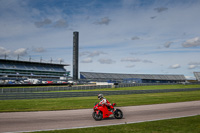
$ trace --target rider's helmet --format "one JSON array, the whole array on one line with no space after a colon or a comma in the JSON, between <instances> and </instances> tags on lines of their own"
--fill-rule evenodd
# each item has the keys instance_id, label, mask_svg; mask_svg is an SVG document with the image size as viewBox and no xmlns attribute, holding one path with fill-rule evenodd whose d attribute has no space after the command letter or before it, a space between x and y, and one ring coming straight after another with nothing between
<instances>
[{"instance_id":1,"label":"rider's helmet","mask_svg":"<svg viewBox=\"0 0 200 133\"><path fill-rule=\"evenodd\" d=\"M103 94L98 94L98 99L99 99L103 98Z\"/></svg>"}]
</instances>

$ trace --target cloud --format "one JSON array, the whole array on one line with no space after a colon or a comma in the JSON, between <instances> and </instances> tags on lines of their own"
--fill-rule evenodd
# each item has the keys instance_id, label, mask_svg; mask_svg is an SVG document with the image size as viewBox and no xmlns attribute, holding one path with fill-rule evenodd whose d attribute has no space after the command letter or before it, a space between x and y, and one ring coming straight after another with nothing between
<instances>
[{"instance_id":1,"label":"cloud","mask_svg":"<svg viewBox=\"0 0 200 133\"><path fill-rule=\"evenodd\" d=\"M6 49L5 48L0 46L0 57L2 57L6 55L9 55L11 51Z\"/></svg>"},{"instance_id":2,"label":"cloud","mask_svg":"<svg viewBox=\"0 0 200 133\"><path fill-rule=\"evenodd\" d=\"M36 22L34 23L37 28L45 27L46 26L51 24L52 22L50 19L46 18L45 20Z\"/></svg>"},{"instance_id":3,"label":"cloud","mask_svg":"<svg viewBox=\"0 0 200 133\"><path fill-rule=\"evenodd\" d=\"M130 68L132 68L136 66L134 65L128 65L125 67Z\"/></svg>"},{"instance_id":4,"label":"cloud","mask_svg":"<svg viewBox=\"0 0 200 133\"><path fill-rule=\"evenodd\" d=\"M103 17L105 18L101 18L101 20L94 22L94 24L101 25L108 25L110 22L112 20L107 17Z\"/></svg>"},{"instance_id":5,"label":"cloud","mask_svg":"<svg viewBox=\"0 0 200 133\"><path fill-rule=\"evenodd\" d=\"M28 52L26 48L20 48L14 51L8 50L3 47L0 47L0 57L2 57L6 55L9 56L9 55L14 56L19 56L17 55L21 56L25 56L29 53Z\"/></svg>"},{"instance_id":6,"label":"cloud","mask_svg":"<svg viewBox=\"0 0 200 133\"><path fill-rule=\"evenodd\" d=\"M141 62L146 63L154 63L152 61L148 60L144 60Z\"/></svg>"},{"instance_id":7,"label":"cloud","mask_svg":"<svg viewBox=\"0 0 200 133\"><path fill-rule=\"evenodd\" d=\"M158 16L153 16L149 18L154 19Z\"/></svg>"},{"instance_id":8,"label":"cloud","mask_svg":"<svg viewBox=\"0 0 200 133\"><path fill-rule=\"evenodd\" d=\"M92 58L86 58L82 60L81 63L92 63L93 62Z\"/></svg>"},{"instance_id":9,"label":"cloud","mask_svg":"<svg viewBox=\"0 0 200 133\"><path fill-rule=\"evenodd\" d=\"M197 66L198 65L189 65L188 69L195 69Z\"/></svg>"},{"instance_id":10,"label":"cloud","mask_svg":"<svg viewBox=\"0 0 200 133\"><path fill-rule=\"evenodd\" d=\"M131 40L139 40L140 38L136 36L134 37L132 37Z\"/></svg>"},{"instance_id":11,"label":"cloud","mask_svg":"<svg viewBox=\"0 0 200 133\"><path fill-rule=\"evenodd\" d=\"M90 53L87 51L83 51L85 52L80 52L80 54L78 55L82 56L86 56Z\"/></svg>"},{"instance_id":12,"label":"cloud","mask_svg":"<svg viewBox=\"0 0 200 133\"><path fill-rule=\"evenodd\" d=\"M188 80L194 80L196 79L192 76L186 76L184 77Z\"/></svg>"},{"instance_id":13,"label":"cloud","mask_svg":"<svg viewBox=\"0 0 200 133\"><path fill-rule=\"evenodd\" d=\"M64 62L64 59L60 58L59 58L55 61L62 63L60 62Z\"/></svg>"},{"instance_id":14,"label":"cloud","mask_svg":"<svg viewBox=\"0 0 200 133\"><path fill-rule=\"evenodd\" d=\"M92 57L99 56L102 54L106 54L106 53L99 51L95 51L90 53L89 53L88 57Z\"/></svg>"},{"instance_id":15,"label":"cloud","mask_svg":"<svg viewBox=\"0 0 200 133\"><path fill-rule=\"evenodd\" d=\"M159 13L163 12L164 11L168 10L168 8L164 7L157 7L159 8L155 8L153 9Z\"/></svg>"},{"instance_id":16,"label":"cloud","mask_svg":"<svg viewBox=\"0 0 200 133\"><path fill-rule=\"evenodd\" d=\"M27 49L25 48L20 48L16 50L12 53L15 55L18 55L23 56L27 55Z\"/></svg>"},{"instance_id":17,"label":"cloud","mask_svg":"<svg viewBox=\"0 0 200 133\"><path fill-rule=\"evenodd\" d=\"M34 23L37 28L40 28L48 26L51 27L60 28L64 28L68 27L68 25L67 21L63 19L59 19L59 20L53 22L53 21L47 18L42 21L38 21Z\"/></svg>"},{"instance_id":18,"label":"cloud","mask_svg":"<svg viewBox=\"0 0 200 133\"><path fill-rule=\"evenodd\" d=\"M194 69L198 67L200 67L200 62L191 62L187 64L189 65L188 69Z\"/></svg>"},{"instance_id":19,"label":"cloud","mask_svg":"<svg viewBox=\"0 0 200 133\"><path fill-rule=\"evenodd\" d=\"M103 54L107 54L105 52L99 51L95 51L91 52L85 51L86 52L82 52L81 51L80 56L85 56L92 57L99 56Z\"/></svg>"},{"instance_id":20,"label":"cloud","mask_svg":"<svg viewBox=\"0 0 200 133\"><path fill-rule=\"evenodd\" d=\"M54 27L59 28L64 28L68 27L68 24L66 20L62 19L61 19L57 21L56 21L54 25Z\"/></svg>"},{"instance_id":21,"label":"cloud","mask_svg":"<svg viewBox=\"0 0 200 133\"><path fill-rule=\"evenodd\" d=\"M33 48L33 51L39 53L45 52L46 51L43 47L39 47L37 48Z\"/></svg>"},{"instance_id":22,"label":"cloud","mask_svg":"<svg viewBox=\"0 0 200 133\"><path fill-rule=\"evenodd\" d=\"M189 63L187 64L189 65L200 65L200 62L191 62Z\"/></svg>"},{"instance_id":23,"label":"cloud","mask_svg":"<svg viewBox=\"0 0 200 133\"><path fill-rule=\"evenodd\" d=\"M152 61L148 60L144 59L146 60L139 59L132 57L126 57L128 58L123 58L122 57L121 62L137 62L150 63L154 63Z\"/></svg>"},{"instance_id":24,"label":"cloud","mask_svg":"<svg viewBox=\"0 0 200 133\"><path fill-rule=\"evenodd\" d=\"M190 39L186 41L183 43L182 42L182 46L186 48L189 47L195 47L200 46L200 37L196 37L191 39Z\"/></svg>"},{"instance_id":25,"label":"cloud","mask_svg":"<svg viewBox=\"0 0 200 133\"><path fill-rule=\"evenodd\" d=\"M181 67L179 64L173 64L175 65L171 65L169 68L173 69L177 69Z\"/></svg>"},{"instance_id":26,"label":"cloud","mask_svg":"<svg viewBox=\"0 0 200 133\"><path fill-rule=\"evenodd\" d=\"M173 42L169 41L168 43L167 41L164 45L165 48L169 48L170 46Z\"/></svg>"},{"instance_id":27,"label":"cloud","mask_svg":"<svg viewBox=\"0 0 200 133\"><path fill-rule=\"evenodd\" d=\"M128 57L127 58L123 58L122 57L121 62L140 62L142 60L135 58Z\"/></svg>"},{"instance_id":28,"label":"cloud","mask_svg":"<svg viewBox=\"0 0 200 133\"><path fill-rule=\"evenodd\" d=\"M114 64L116 62L114 60L110 59L99 59L98 61L102 64Z\"/></svg>"}]
</instances>

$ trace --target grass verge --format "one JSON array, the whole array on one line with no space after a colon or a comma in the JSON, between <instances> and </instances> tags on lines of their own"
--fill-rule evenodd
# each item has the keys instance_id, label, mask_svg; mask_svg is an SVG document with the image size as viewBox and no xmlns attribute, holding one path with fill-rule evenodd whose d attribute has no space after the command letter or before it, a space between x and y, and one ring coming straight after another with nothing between
<instances>
[{"instance_id":1,"label":"grass verge","mask_svg":"<svg viewBox=\"0 0 200 133\"><path fill-rule=\"evenodd\" d=\"M77 109L92 108L95 102L99 102L96 96L92 96L90 97L77 97L69 98L41 99L21 100L0 100L0 112L10 112L29 111L37 111L58 110ZM167 103L178 102L191 101L200 100L200 91L190 91L186 92L180 92L160 93L139 94L123 95L118 95L104 96L112 103L114 102L117 103L117 106L124 106L145 105L152 104Z\"/></svg>"},{"instance_id":2,"label":"grass verge","mask_svg":"<svg viewBox=\"0 0 200 133\"><path fill-rule=\"evenodd\" d=\"M39 133L111 133L109 132L116 133L128 133L132 132L137 133L199 133L200 131L200 115L196 116L180 118L166 120L162 120L150 122L146 122L130 124L117 125L113 126L98 127L88 128L76 129L60 130L48 131L36 132Z\"/></svg>"},{"instance_id":3,"label":"grass verge","mask_svg":"<svg viewBox=\"0 0 200 133\"><path fill-rule=\"evenodd\" d=\"M151 90L166 89L177 89L192 88L200 88L200 85L199 84L191 85L184 85L178 84L180 85L160 85L144 86L134 86L130 87L114 88L103 88L99 89L83 90L74 90L58 91L48 91L51 92L73 92L88 91L111 91L126 90Z\"/></svg>"}]
</instances>

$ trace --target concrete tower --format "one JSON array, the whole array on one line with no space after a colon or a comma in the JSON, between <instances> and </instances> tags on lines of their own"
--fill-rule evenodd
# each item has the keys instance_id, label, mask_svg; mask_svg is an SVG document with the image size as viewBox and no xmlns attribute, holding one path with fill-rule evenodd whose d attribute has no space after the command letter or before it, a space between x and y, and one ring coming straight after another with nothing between
<instances>
[{"instance_id":1,"label":"concrete tower","mask_svg":"<svg viewBox=\"0 0 200 133\"><path fill-rule=\"evenodd\" d=\"M73 80L78 80L78 67L79 53L79 32L73 32Z\"/></svg>"}]
</instances>

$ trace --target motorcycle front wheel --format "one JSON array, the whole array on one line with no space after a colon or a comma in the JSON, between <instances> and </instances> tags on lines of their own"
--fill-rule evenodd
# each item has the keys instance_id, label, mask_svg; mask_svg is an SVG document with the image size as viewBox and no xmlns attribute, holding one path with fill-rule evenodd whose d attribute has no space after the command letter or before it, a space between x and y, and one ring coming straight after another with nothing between
<instances>
[{"instance_id":1,"label":"motorcycle front wheel","mask_svg":"<svg viewBox=\"0 0 200 133\"><path fill-rule=\"evenodd\" d=\"M95 112L94 111L92 115L93 117L96 121L102 120L103 116L103 114L100 110L98 114Z\"/></svg>"},{"instance_id":2,"label":"motorcycle front wheel","mask_svg":"<svg viewBox=\"0 0 200 133\"><path fill-rule=\"evenodd\" d=\"M121 119L123 117L123 113L120 109L116 109L114 113L114 117L117 119Z\"/></svg>"}]
</instances>

